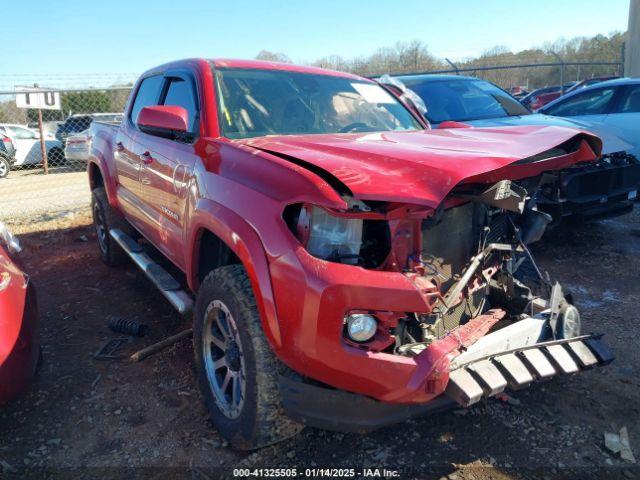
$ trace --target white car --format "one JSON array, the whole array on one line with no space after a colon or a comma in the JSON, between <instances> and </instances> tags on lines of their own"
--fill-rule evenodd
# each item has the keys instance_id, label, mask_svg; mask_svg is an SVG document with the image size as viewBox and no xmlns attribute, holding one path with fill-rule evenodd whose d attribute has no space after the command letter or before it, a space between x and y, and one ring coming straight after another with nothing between
<instances>
[{"instance_id":1,"label":"white car","mask_svg":"<svg viewBox=\"0 0 640 480\"><path fill-rule=\"evenodd\" d=\"M65 144L64 155L67 160L76 161L87 161L91 144L91 137L88 130L69 136L65 139Z\"/></svg>"},{"instance_id":2,"label":"white car","mask_svg":"<svg viewBox=\"0 0 640 480\"><path fill-rule=\"evenodd\" d=\"M14 124L0 124L0 131L11 139L15 148L15 160L14 167L39 164L43 163L39 132L22 125ZM45 143L49 165L61 164L64 160L64 155L63 146L61 142L55 139L53 135L45 133Z\"/></svg>"}]
</instances>

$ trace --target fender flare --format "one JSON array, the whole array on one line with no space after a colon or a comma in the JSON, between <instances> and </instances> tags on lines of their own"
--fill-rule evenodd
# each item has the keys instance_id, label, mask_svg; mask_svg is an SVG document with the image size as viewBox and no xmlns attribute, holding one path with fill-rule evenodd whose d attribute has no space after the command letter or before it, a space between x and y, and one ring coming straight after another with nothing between
<instances>
[{"instance_id":1,"label":"fender flare","mask_svg":"<svg viewBox=\"0 0 640 480\"><path fill-rule=\"evenodd\" d=\"M187 242L190 257L187 261L187 278L190 288L195 292L199 286L198 275L198 268L200 245L200 239L206 229L217 236L240 260L248 275L255 298L264 332L273 349L277 351L282 347L282 340L276 310L270 273L266 253L259 237L254 228L241 217L228 208L211 200L199 199L194 209L191 213L190 228L187 234Z\"/></svg>"},{"instance_id":2,"label":"fender flare","mask_svg":"<svg viewBox=\"0 0 640 480\"><path fill-rule=\"evenodd\" d=\"M120 211L116 193L116 180L108 161L104 157L102 152L94 150L90 155L87 164L87 173L90 185L90 190L94 187L91 175L91 168L97 168L102 177L104 186L110 206L118 211Z\"/></svg>"}]
</instances>

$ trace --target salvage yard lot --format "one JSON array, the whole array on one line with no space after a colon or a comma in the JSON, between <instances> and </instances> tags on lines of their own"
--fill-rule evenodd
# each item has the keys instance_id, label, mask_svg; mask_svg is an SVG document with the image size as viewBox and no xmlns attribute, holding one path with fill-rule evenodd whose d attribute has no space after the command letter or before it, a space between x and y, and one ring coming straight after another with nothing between
<instances>
[{"instance_id":1,"label":"salvage yard lot","mask_svg":"<svg viewBox=\"0 0 640 480\"><path fill-rule=\"evenodd\" d=\"M46 222L72 216L76 213L88 209L90 200L90 192L85 170L70 172L65 169L51 168L49 175L44 175L41 169L26 169L11 171L8 177L0 180L0 220L11 226L14 231L18 231L16 227L28 229L30 224L37 222Z\"/></svg>"},{"instance_id":2,"label":"salvage yard lot","mask_svg":"<svg viewBox=\"0 0 640 480\"><path fill-rule=\"evenodd\" d=\"M111 270L100 262L88 211L74 208L72 213L53 218L37 217L41 221L16 225L25 249L23 259L38 289L45 363L31 392L0 412L0 472L18 472L23 468L131 467L184 467L184 471L171 470L170 475L188 478L213 478L217 473L239 467L381 467L403 469L409 477L456 474L460 479L509 478L542 478L535 469L544 468L547 475L566 474L568 478L639 478L637 467L606 452L603 443L603 432L616 432L626 424L637 457L640 452L640 381L637 374L640 362L636 341L640 295L637 285L640 268L640 217L638 209L631 215L591 225L565 226L547 235L534 249L542 266L571 290L583 315L584 330L604 333L617 358L612 365L572 377L562 377L513 394L510 402L491 400L466 410L460 410L391 427L366 435L341 434L308 429L297 437L250 454L230 450L210 424L194 379L191 342L186 340L138 364L115 361L96 361L92 355L108 338L117 337L105 326L112 315L139 320L149 326L148 334L125 348L126 354L189 327L189 320L181 319L133 265ZM8 180L0 185L3 196ZM76 181L68 191L76 192Z\"/></svg>"}]
</instances>

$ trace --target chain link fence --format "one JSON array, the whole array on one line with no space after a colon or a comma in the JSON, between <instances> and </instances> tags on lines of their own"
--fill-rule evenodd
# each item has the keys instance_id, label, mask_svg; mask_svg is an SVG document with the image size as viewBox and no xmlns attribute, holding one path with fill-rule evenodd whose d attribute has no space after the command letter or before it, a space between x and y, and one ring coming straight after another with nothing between
<instances>
[{"instance_id":1,"label":"chain link fence","mask_svg":"<svg viewBox=\"0 0 640 480\"><path fill-rule=\"evenodd\" d=\"M49 88L40 90L35 86L28 91L31 96L46 92L49 98L54 99L58 109L19 108L19 93L15 89L0 91L0 220L14 226L23 224L49 220L74 214L88 208L90 197L85 171L92 139L89 133L89 127L93 121L119 122L131 89L130 86L97 88Z\"/></svg>"}]
</instances>

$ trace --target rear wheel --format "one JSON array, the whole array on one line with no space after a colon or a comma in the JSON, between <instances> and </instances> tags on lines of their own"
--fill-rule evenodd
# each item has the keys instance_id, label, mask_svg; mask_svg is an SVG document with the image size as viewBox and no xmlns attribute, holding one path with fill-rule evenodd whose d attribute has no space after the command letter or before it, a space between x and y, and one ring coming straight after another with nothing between
<instances>
[{"instance_id":1,"label":"rear wheel","mask_svg":"<svg viewBox=\"0 0 640 480\"><path fill-rule=\"evenodd\" d=\"M48 163L53 166L59 166L65 164L65 159L64 152L61 148L57 147L52 147L47 153Z\"/></svg>"},{"instance_id":2,"label":"rear wheel","mask_svg":"<svg viewBox=\"0 0 640 480\"><path fill-rule=\"evenodd\" d=\"M5 158L0 156L0 178L5 178L8 176L10 169L10 165L7 159Z\"/></svg>"},{"instance_id":3,"label":"rear wheel","mask_svg":"<svg viewBox=\"0 0 640 480\"><path fill-rule=\"evenodd\" d=\"M236 448L246 450L254 449L281 441L298 433L304 427L286 417L282 410L278 382L278 363L264 335L250 282L243 267L239 265L231 265L218 268L207 275L198 292L194 320L194 346L200 387L212 421L223 437Z\"/></svg>"},{"instance_id":4,"label":"rear wheel","mask_svg":"<svg viewBox=\"0 0 640 480\"><path fill-rule=\"evenodd\" d=\"M125 232L131 229L126 220L116 213L109 204L105 190L102 186L92 191L92 209L94 226L96 233L100 256L103 262L110 266L117 266L123 264L127 261L127 255L110 235L109 231L115 228L123 229Z\"/></svg>"}]
</instances>

